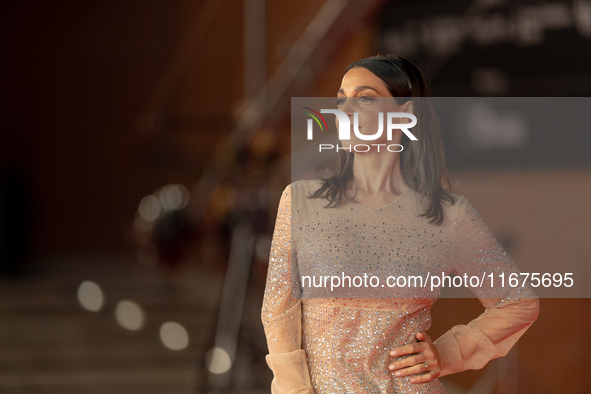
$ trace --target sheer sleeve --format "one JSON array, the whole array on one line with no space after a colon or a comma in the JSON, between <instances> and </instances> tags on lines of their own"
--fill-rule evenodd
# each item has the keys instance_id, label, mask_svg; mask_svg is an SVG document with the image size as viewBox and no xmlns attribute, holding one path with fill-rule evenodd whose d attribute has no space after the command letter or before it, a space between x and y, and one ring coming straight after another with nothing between
<instances>
[{"instance_id":1,"label":"sheer sleeve","mask_svg":"<svg viewBox=\"0 0 591 394\"><path fill-rule=\"evenodd\" d=\"M440 355L442 368L440 377L470 369L481 369L491 360L505 355L537 318L539 313L539 299L528 284L523 287L508 287L508 278L510 274L520 272L510 257L494 237L488 226L465 197L460 197L453 233L453 265L454 273L461 276L476 276L480 279L485 278L484 286L470 287L486 309L484 313L466 325L457 325L433 342ZM506 286L502 287L499 275L504 273ZM493 274L494 286L490 287L490 274Z\"/></svg>"},{"instance_id":2,"label":"sheer sleeve","mask_svg":"<svg viewBox=\"0 0 591 394\"><path fill-rule=\"evenodd\" d=\"M301 301L292 295L291 282L292 278L291 263L295 256L292 246L291 237L291 185L283 191L280 202L271 247L268 271L262 309L262 320L269 350L266 360L274 375L271 387L272 394L314 394L310 380L305 352L301 347Z\"/></svg>"}]
</instances>

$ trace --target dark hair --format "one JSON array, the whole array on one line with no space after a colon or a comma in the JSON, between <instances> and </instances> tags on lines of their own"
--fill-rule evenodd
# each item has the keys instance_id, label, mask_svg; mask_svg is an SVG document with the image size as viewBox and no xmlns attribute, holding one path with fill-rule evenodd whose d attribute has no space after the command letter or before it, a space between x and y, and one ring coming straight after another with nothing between
<instances>
[{"instance_id":1,"label":"dark hair","mask_svg":"<svg viewBox=\"0 0 591 394\"><path fill-rule=\"evenodd\" d=\"M444 220L442 201L450 201L453 205L456 201L452 195L452 187L445 163L444 151L440 133L438 119L429 98L431 94L419 69L410 61L402 57L393 55L378 55L353 62L346 68L345 73L354 68L365 68L384 81L390 92L399 105L411 99L413 103L413 112L417 118L417 125L412 129L418 140L411 144L409 139L404 133L401 142L403 149L400 154L401 168L403 177L408 186L420 194L430 199L430 206L421 216L432 219L430 223L441 224ZM353 173L354 153L339 149L339 163L335 175L321 178L325 183L308 198L326 197L329 203L326 207L335 207L341 204L347 190L354 182Z\"/></svg>"}]
</instances>

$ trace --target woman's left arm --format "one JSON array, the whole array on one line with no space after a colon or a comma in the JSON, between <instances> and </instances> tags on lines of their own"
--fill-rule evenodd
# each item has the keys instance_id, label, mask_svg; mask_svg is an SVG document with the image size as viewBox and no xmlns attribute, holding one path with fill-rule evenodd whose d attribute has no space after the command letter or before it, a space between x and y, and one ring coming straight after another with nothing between
<instances>
[{"instance_id":1,"label":"woman's left arm","mask_svg":"<svg viewBox=\"0 0 591 394\"><path fill-rule=\"evenodd\" d=\"M481 369L491 360L506 355L512 347L538 317L539 313L539 299L529 285L514 287L508 287L508 275L515 273L520 278L518 269L510 257L494 237L488 226L465 197L460 197L456 219L454 220L453 261L455 273L462 276L485 278L485 284L471 288L486 309L484 313L466 325L457 325L433 342L438 354L441 367L440 377L470 369ZM501 287L500 278L501 273L505 278L505 284ZM494 281L494 286L490 285L490 273Z\"/></svg>"}]
</instances>

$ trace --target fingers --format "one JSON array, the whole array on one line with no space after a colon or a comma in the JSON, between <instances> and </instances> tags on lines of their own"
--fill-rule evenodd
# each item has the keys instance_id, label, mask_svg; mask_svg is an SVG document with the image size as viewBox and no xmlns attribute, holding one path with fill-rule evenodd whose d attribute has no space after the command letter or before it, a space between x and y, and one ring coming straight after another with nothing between
<instances>
[{"instance_id":1,"label":"fingers","mask_svg":"<svg viewBox=\"0 0 591 394\"><path fill-rule=\"evenodd\" d=\"M429 371L428 373L421 375L415 376L410 379L411 383L415 384L428 382L436 378L440 375L439 374L432 371Z\"/></svg>"},{"instance_id":2,"label":"fingers","mask_svg":"<svg viewBox=\"0 0 591 394\"><path fill-rule=\"evenodd\" d=\"M415 343L410 344L394 349L390 352L390 356L394 357L395 356L401 356L409 354L417 353L425 349L425 346L420 342L426 342L427 343L432 344L432 340L425 332L420 332L416 334L417 340L422 341Z\"/></svg>"},{"instance_id":3,"label":"fingers","mask_svg":"<svg viewBox=\"0 0 591 394\"><path fill-rule=\"evenodd\" d=\"M420 332L416 334L416 336L417 340L421 341L425 341L431 343L432 343L432 340L429 335L428 335L424 332Z\"/></svg>"},{"instance_id":4,"label":"fingers","mask_svg":"<svg viewBox=\"0 0 591 394\"><path fill-rule=\"evenodd\" d=\"M406 370L415 366L416 365L421 365L424 367L424 360L425 358L421 355L418 355L410 357L397 361L389 365L388 370L393 371L405 369ZM399 376L406 376L404 375L396 375ZM424 372L423 370L418 372ZM413 373L418 373L417 371Z\"/></svg>"},{"instance_id":5,"label":"fingers","mask_svg":"<svg viewBox=\"0 0 591 394\"><path fill-rule=\"evenodd\" d=\"M394 374L397 377L403 377L405 376L419 374L427 371L427 366L423 363L414 363L412 366L395 371Z\"/></svg>"},{"instance_id":6,"label":"fingers","mask_svg":"<svg viewBox=\"0 0 591 394\"><path fill-rule=\"evenodd\" d=\"M423 361L417 361L422 357L416 356L408 359L413 359L412 365L406 367L402 366L397 361L397 368L393 369L389 368L397 378L405 377L411 375L415 375L410 378L411 383L424 383L436 378L440 375L439 360L430 360L429 362Z\"/></svg>"},{"instance_id":7,"label":"fingers","mask_svg":"<svg viewBox=\"0 0 591 394\"><path fill-rule=\"evenodd\" d=\"M409 354L417 353L425 349L427 345L423 343L419 342L418 343L414 343L402 346L402 347L397 348L393 349L390 353L390 356L394 357L395 356L401 356Z\"/></svg>"},{"instance_id":8,"label":"fingers","mask_svg":"<svg viewBox=\"0 0 591 394\"><path fill-rule=\"evenodd\" d=\"M420 332L416 334L418 342L399 347L394 349L390 352L390 356L395 357L409 355L411 356L395 361L387 367L397 377L403 377L413 375L410 380L411 383L425 383L438 377L440 373L440 361L438 351L433 345L431 338L424 332Z\"/></svg>"},{"instance_id":9,"label":"fingers","mask_svg":"<svg viewBox=\"0 0 591 394\"><path fill-rule=\"evenodd\" d=\"M411 367L417 364L422 364L426 363L431 367L428 369L439 367L439 360L438 355L431 351L427 349L426 351L418 353L416 355L396 361L388 365L388 369L391 371L399 370L405 368Z\"/></svg>"}]
</instances>

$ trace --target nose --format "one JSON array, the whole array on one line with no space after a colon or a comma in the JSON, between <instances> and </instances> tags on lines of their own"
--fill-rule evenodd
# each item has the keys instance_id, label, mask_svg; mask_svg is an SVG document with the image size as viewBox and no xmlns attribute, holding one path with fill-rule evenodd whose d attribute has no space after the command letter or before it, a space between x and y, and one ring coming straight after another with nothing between
<instances>
[{"instance_id":1,"label":"nose","mask_svg":"<svg viewBox=\"0 0 591 394\"><path fill-rule=\"evenodd\" d=\"M352 117L354 112L353 105L354 99L348 97L340 109L343 112L349 117L351 118Z\"/></svg>"}]
</instances>

